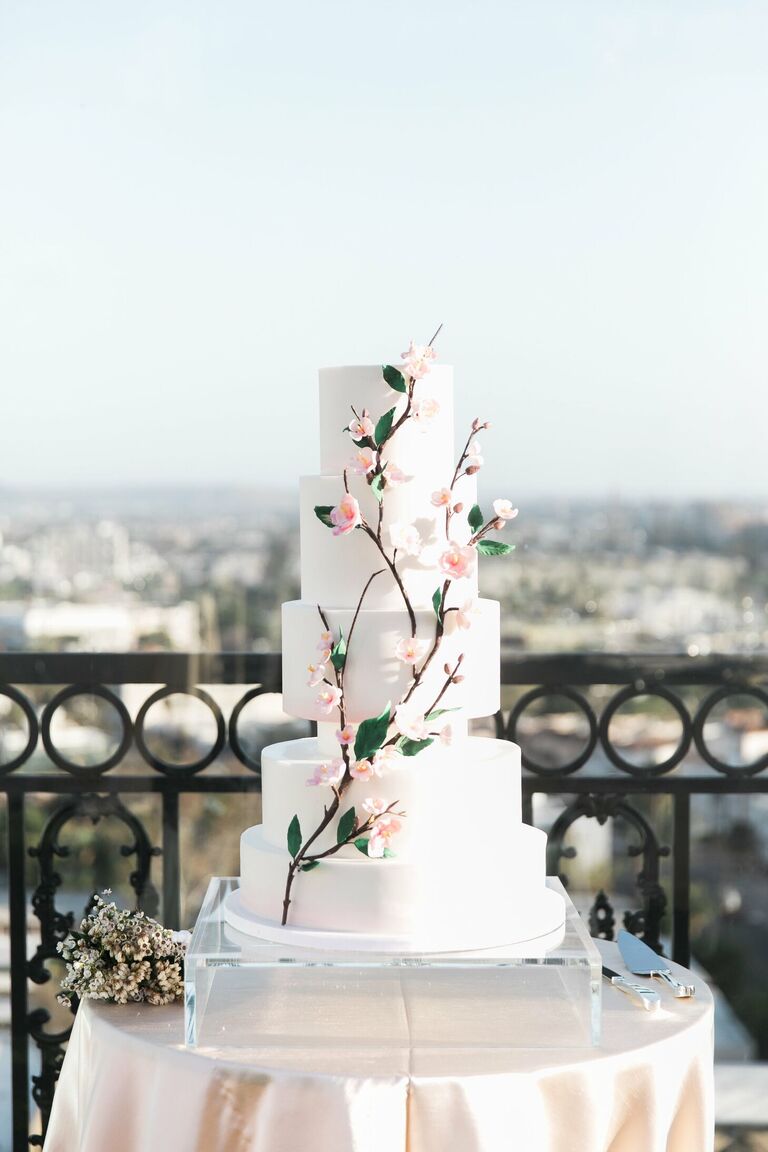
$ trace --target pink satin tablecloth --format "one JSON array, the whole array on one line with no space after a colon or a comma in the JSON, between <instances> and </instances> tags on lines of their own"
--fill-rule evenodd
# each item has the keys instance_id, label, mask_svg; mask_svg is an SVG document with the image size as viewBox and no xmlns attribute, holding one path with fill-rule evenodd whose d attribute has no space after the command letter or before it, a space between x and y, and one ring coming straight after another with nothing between
<instances>
[{"instance_id":1,"label":"pink satin tablecloth","mask_svg":"<svg viewBox=\"0 0 768 1152\"><path fill-rule=\"evenodd\" d=\"M333 1046L310 1049L184 1049L182 1007L116 1006L86 1002L79 1011L58 1086L44 1152L711 1152L713 1145L713 1003L708 989L698 980L695 999L678 1001L661 985L662 1008L648 1014L606 983L603 992L603 1033L600 1047L589 1049L430 1050L374 1045L351 1054ZM610 967L624 972L614 945L600 945Z\"/></svg>"}]
</instances>

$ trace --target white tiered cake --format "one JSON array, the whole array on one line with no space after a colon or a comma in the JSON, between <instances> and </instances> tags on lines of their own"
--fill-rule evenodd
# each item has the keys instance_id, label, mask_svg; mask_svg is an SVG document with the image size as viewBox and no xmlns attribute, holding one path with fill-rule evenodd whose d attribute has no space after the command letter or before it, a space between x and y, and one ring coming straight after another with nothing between
<instances>
[{"instance_id":1,"label":"white tiered cake","mask_svg":"<svg viewBox=\"0 0 768 1152\"><path fill-rule=\"evenodd\" d=\"M506 741L466 735L469 719L492 715L499 707L499 604L477 596L477 554L498 554L510 548L487 537L515 513L506 501L497 501L487 521L475 502L479 420L455 464L452 370L432 364L433 350L410 347L400 371L391 367L345 367L320 371L321 474L301 480L301 600L283 606L283 697L286 713L318 722L318 736L270 746L262 752L263 822L241 835L241 883L227 914L235 926L268 938L329 948L405 952L471 950L515 944L556 931L565 919L562 898L545 886L545 833L521 823L520 748Z\"/></svg>"}]
</instances>

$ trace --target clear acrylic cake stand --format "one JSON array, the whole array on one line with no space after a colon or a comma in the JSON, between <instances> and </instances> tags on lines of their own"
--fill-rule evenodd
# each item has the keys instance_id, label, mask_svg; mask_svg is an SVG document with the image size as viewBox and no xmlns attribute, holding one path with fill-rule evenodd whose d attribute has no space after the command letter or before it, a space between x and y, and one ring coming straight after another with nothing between
<instances>
[{"instance_id":1,"label":"clear acrylic cake stand","mask_svg":"<svg viewBox=\"0 0 768 1152\"><path fill-rule=\"evenodd\" d=\"M601 956L559 880L549 878L547 886L561 893L566 903L566 923L555 939L545 938L508 949L410 955L323 951L274 942L241 933L226 922L224 906L227 895L239 886L238 878L211 878L185 959L185 1037L187 1046L313 1050L330 1043L350 1051L388 1045L423 1049L500 1048L566 1048L595 1046L600 1040Z\"/></svg>"}]
</instances>

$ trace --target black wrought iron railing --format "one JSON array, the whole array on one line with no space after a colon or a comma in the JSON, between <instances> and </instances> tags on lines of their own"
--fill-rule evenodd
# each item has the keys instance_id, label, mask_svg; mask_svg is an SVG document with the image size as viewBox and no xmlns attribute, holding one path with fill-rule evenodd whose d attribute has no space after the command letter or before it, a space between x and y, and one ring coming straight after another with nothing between
<instances>
[{"instance_id":1,"label":"black wrought iron railing","mask_svg":"<svg viewBox=\"0 0 768 1152\"><path fill-rule=\"evenodd\" d=\"M103 850L80 853L80 877L74 886L65 875L72 853L66 838L74 823L88 821L95 842L107 817L123 828L128 842L110 849L132 863L127 883L136 902L174 928L180 924L183 820L179 809L190 795L217 797L260 792L259 746L246 739L245 711L260 697L281 691L279 655L149 653L145 654L0 654L0 793L5 795L9 925L13 1130L13 1152L41 1144L69 1031L68 1021L56 1023L49 1008L36 1002L36 991L53 985L57 943L82 914L88 892L104 887L110 876ZM622 921L657 948L666 934L675 960L689 962L692 898L692 806L701 797L749 798L768 793L768 748L759 739L768 729L768 656L691 658L686 656L518 655L503 659L504 709L494 719L497 735L519 742L523 750L523 817L532 823L539 804L558 798L556 817L550 821L548 871L563 874L578 866L573 833L588 820L621 829L613 844L632 874L631 906ZM194 697L209 711L210 747L185 748L151 722L151 711L176 693ZM94 700L111 712L111 743L99 757L78 755L60 739L60 713ZM616 918L608 873L596 871L590 919L593 935L611 936ZM160 808L153 832L136 804L150 795ZM226 687L230 702L226 708L216 701ZM633 710L642 705L644 721L637 725ZM125 703L138 686L140 703ZM31 1112L40 1114L30 1135ZM239 826L226 831L236 842Z\"/></svg>"}]
</instances>

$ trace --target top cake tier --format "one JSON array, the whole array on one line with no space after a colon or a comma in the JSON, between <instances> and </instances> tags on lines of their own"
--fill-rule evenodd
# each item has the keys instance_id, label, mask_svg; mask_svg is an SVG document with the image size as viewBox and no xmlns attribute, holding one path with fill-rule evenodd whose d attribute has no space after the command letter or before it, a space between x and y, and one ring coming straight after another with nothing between
<instances>
[{"instance_id":1,"label":"top cake tier","mask_svg":"<svg viewBox=\"0 0 768 1152\"><path fill-rule=\"evenodd\" d=\"M392 390L383 378L381 365L321 369L319 373L320 390L320 438L321 474L338 476L348 467L355 448L345 428L354 417L353 408L360 415L365 408L374 422L395 406L395 422L405 408L407 397ZM425 485L428 481L434 489L450 484L454 465L453 371L450 367L435 364L423 379L416 381L413 400L435 399L440 407L438 413L423 425L417 420L409 420L387 445L386 457L396 463L406 475L418 475Z\"/></svg>"}]
</instances>

